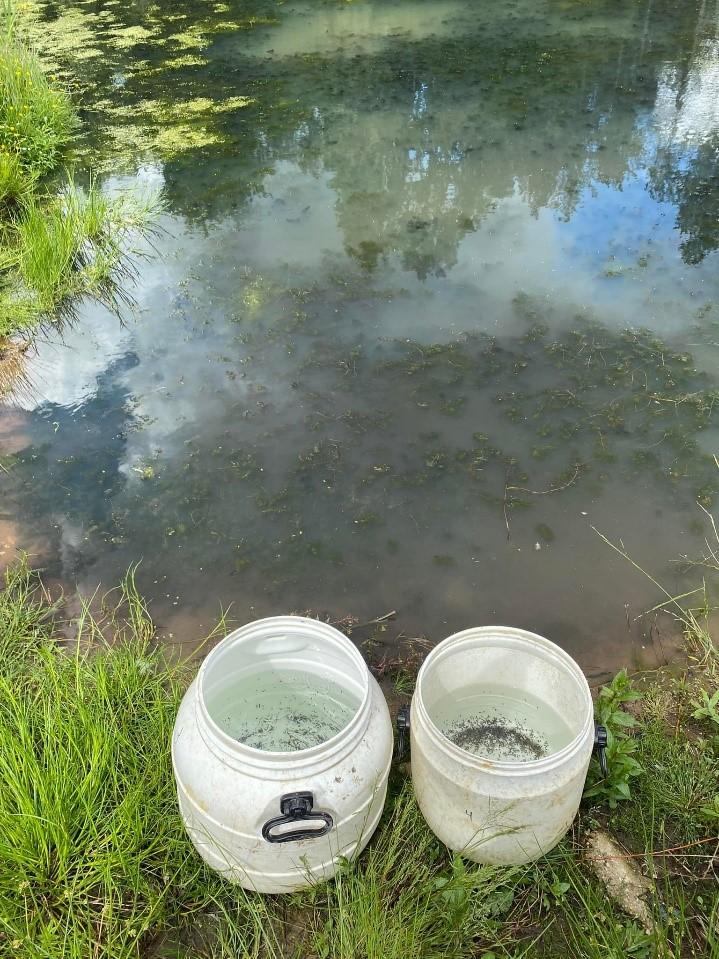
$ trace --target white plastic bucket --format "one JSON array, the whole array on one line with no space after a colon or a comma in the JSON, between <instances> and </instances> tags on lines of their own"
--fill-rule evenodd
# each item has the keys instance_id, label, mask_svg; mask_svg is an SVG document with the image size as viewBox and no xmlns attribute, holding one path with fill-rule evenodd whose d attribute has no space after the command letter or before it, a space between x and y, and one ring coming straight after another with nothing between
<instances>
[{"instance_id":1,"label":"white plastic bucket","mask_svg":"<svg viewBox=\"0 0 719 959\"><path fill-rule=\"evenodd\" d=\"M297 617L276 617L255 622L230 633L207 657L181 703L173 733L172 754L180 808L188 833L201 856L210 866L246 888L269 893L289 892L334 875L340 857L349 857L363 849L375 829L383 809L393 746L392 727L385 699L356 647L335 628L314 620ZM227 705L252 701L253 689L260 691L268 670L287 676L303 675L311 695L316 682L319 697L331 683L349 703L347 723L332 736L305 748L271 751L239 740L228 730ZM292 723L297 717L272 714L273 720ZM262 735L275 733L259 724Z\"/></svg>"},{"instance_id":2,"label":"white plastic bucket","mask_svg":"<svg viewBox=\"0 0 719 959\"><path fill-rule=\"evenodd\" d=\"M502 627L483 627L465 630L444 640L429 654L420 670L411 708L411 759L414 788L418 804L431 829L447 846L474 861L492 864L518 864L537 858L555 846L570 827L579 807L594 740L593 707L588 684L579 666L565 651L546 639L524 630ZM472 703L512 703L518 714L530 717L523 726L503 718L500 707L490 719L487 706L478 718L471 718ZM529 727L534 715L550 718L557 745L552 746ZM522 758L500 758L504 739ZM465 702L469 718L462 719ZM493 693L482 698L487 688Z\"/></svg>"}]
</instances>

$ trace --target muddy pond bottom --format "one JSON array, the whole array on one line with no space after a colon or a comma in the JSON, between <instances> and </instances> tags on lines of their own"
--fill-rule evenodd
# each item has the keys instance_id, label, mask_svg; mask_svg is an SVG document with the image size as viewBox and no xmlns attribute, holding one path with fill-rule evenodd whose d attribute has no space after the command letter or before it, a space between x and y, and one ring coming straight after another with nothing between
<instances>
[{"instance_id":1,"label":"muddy pond bottom","mask_svg":"<svg viewBox=\"0 0 719 959\"><path fill-rule=\"evenodd\" d=\"M462 691L450 701L440 703L431 710L432 719L443 734L459 747L477 756L495 761L522 762L537 760L557 752L569 744L573 737L571 729L562 718L551 706L535 697L499 686L481 685Z\"/></svg>"},{"instance_id":2,"label":"muddy pond bottom","mask_svg":"<svg viewBox=\"0 0 719 959\"><path fill-rule=\"evenodd\" d=\"M252 748L268 751L296 751L317 746L340 732L349 722L359 707L360 700L351 692L332 680L301 671L273 669L250 675L234 683L220 693L210 706L211 715L227 735Z\"/></svg>"}]
</instances>

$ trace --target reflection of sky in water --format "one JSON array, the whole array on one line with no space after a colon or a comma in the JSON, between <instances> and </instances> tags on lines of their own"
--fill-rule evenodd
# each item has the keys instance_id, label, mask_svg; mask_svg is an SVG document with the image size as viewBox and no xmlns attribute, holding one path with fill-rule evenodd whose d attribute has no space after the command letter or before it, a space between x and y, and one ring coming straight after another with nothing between
<instances>
[{"instance_id":1,"label":"reflection of sky in water","mask_svg":"<svg viewBox=\"0 0 719 959\"><path fill-rule=\"evenodd\" d=\"M699 144L704 143L719 132L719 40L714 38L701 43L693 58L688 74L683 78L676 66L669 64L660 72L653 120L661 141L668 145L675 143Z\"/></svg>"},{"instance_id":2,"label":"reflection of sky in water","mask_svg":"<svg viewBox=\"0 0 719 959\"><path fill-rule=\"evenodd\" d=\"M531 109L501 99L523 75L520 46L497 99L462 86L462 71L437 81L444 64L423 51L451 44L468 13L463 3L435 3L404 8L370 6L303 15L300 5L246 39L243 55L263 58L269 74L291 61L306 116L279 133L250 118L243 135L254 137L256 187L246 200L198 213L245 181L246 168L233 168L232 156L206 151L201 164L157 157L132 176L107 185L165 186L172 210L156 243L160 256L141 266L137 313L123 324L89 305L76 326L42 343L30 371L36 393L18 397L26 446L7 483L13 512L29 543L50 530L43 558L55 573L91 588L142 556L143 582L167 624L183 610L186 631L231 601L239 617L311 607L369 617L396 607L406 630L439 636L473 622L515 622L549 632L597 666L591 643L599 637L616 658L627 638L626 617L655 602L651 588L633 579L590 529L590 522L626 543L635 557L674 582L666 567L680 550L697 552L693 501L711 482L709 454L717 445L705 411L674 400L714 386L717 265L714 236L696 213L707 197L705 165L716 162L716 43L702 38L685 68L667 58L671 16L644 35L640 65L597 61L597 35L621 44L628 25L583 13L580 21L546 20L547 43L525 56L550 68L560 29L588 52L575 84L547 85ZM340 42L342 56L407 57L406 74L383 80L387 101L370 109L339 83L332 97L304 80L295 55L333 53ZM579 462L582 469L561 494L517 494L506 513L508 489L543 491L566 484ZM626 327L649 328L664 341L625 339ZM502 45L511 50L512 38L498 21ZM181 213L179 199L193 196L191 212ZM231 36L217 50L236 49Z\"/></svg>"},{"instance_id":3,"label":"reflection of sky in water","mask_svg":"<svg viewBox=\"0 0 719 959\"><path fill-rule=\"evenodd\" d=\"M620 190L595 183L584 189L571 220L564 222L548 208L533 215L520 190L496 204L477 230L461 240L451 277L429 278L421 284L392 264L373 282L380 288L402 282L408 295L390 304L380 303L381 319L376 325L387 338L410 336L430 343L440 336L471 330L511 337L523 332L522 322L511 314L512 297L524 291L543 299L556 298L569 306L588 311L613 328L648 324L660 334L676 335L686 327L685 303L690 296L693 310L702 307L714 290L715 265L711 259L692 271L683 268L677 248L672 205L653 200L646 188L646 177L641 173L625 177ZM265 194L253 199L240 224L233 218L213 225L211 234L186 228L176 217L162 223L171 240L162 241L162 256L143 266L138 315L122 327L109 314L65 331L61 340L41 344L35 369L36 391L18 398L18 405L31 409L48 402L75 407L97 389L97 378L111 360L129 351L155 358L154 365L134 367L127 375L131 381L149 374L156 386L146 394L154 419L165 408L159 383L172 378L167 368L187 369L195 364L193 339L158 336L159 323L169 336L177 330L177 312L168 314L168 290L178 286L170 305L183 302L182 283L187 273L195 276L215 257L223 255L234 260L229 277L217 268L206 277L223 285L249 283L252 270L270 270L282 279L282 264L316 278L324 273L328 255L343 247L334 212L337 200L326 175L305 174L293 163L281 160L265 182ZM195 399L178 395L168 414L174 423L196 416ZM209 362L201 380L204 387L221 372ZM543 318L560 330L567 322L566 313ZM468 311L480 301L483 308L473 316Z\"/></svg>"}]
</instances>

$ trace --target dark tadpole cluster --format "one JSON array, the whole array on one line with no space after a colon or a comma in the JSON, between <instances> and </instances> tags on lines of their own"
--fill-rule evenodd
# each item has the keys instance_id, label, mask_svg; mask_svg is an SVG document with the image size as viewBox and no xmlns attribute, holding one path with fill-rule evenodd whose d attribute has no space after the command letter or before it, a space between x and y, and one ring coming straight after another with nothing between
<instances>
[{"instance_id":1,"label":"dark tadpole cluster","mask_svg":"<svg viewBox=\"0 0 719 959\"><path fill-rule=\"evenodd\" d=\"M234 737L240 742L252 748L263 750L292 752L314 747L328 740L344 727L344 718L330 716L329 710L323 709L321 703L316 703L305 709L295 707L287 713L282 707L261 709L261 717L240 727L234 726ZM284 729L281 738L277 739L277 727ZM227 716L228 727L232 724L232 716Z\"/></svg>"},{"instance_id":2,"label":"dark tadpole cluster","mask_svg":"<svg viewBox=\"0 0 719 959\"><path fill-rule=\"evenodd\" d=\"M530 757L537 760L548 754L549 747L547 740L536 732L516 722L511 722L499 715L465 717L450 724L442 731L457 746L476 755L510 761L525 761Z\"/></svg>"}]
</instances>

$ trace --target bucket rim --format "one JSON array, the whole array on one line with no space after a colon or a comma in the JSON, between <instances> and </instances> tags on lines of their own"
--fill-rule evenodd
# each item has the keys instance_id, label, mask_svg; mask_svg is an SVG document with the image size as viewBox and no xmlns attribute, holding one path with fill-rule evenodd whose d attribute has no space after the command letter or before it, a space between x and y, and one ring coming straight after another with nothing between
<instances>
[{"instance_id":1,"label":"bucket rim","mask_svg":"<svg viewBox=\"0 0 719 959\"><path fill-rule=\"evenodd\" d=\"M580 751L594 725L593 703L588 682L584 673L574 658L557 644L540 635L518 627L504 626L482 626L468 628L453 634L443 640L429 652L419 671L412 700L412 713L418 712L431 735L456 759L483 772L505 774L526 775L550 770ZM439 728L431 717L423 700L422 687L428 671L440 660L458 647L473 644L478 640L496 640L498 645L513 645L512 641L517 644L535 652L545 654L574 678L582 691L585 704L585 715L579 731L563 748L538 759L519 761L496 760L481 756L464 749L453 742Z\"/></svg>"},{"instance_id":2,"label":"bucket rim","mask_svg":"<svg viewBox=\"0 0 719 959\"><path fill-rule=\"evenodd\" d=\"M197 675L197 708L201 715L205 729L222 749L235 755L240 755L254 765L271 765L279 763L296 764L321 758L341 747L347 738L363 720L368 710L372 693L368 668L360 652L350 639L330 624L307 617L286 615L263 618L243 625L229 633L210 652L203 661ZM208 673L216 664L217 659L231 647L266 637L271 639L271 634L278 630L307 634L308 630L314 633L314 637L341 649L352 660L362 691L361 697L351 718L339 731L329 738L313 746L297 750L265 750L250 746L234 738L224 731L211 715L205 699L204 686Z\"/></svg>"}]
</instances>

